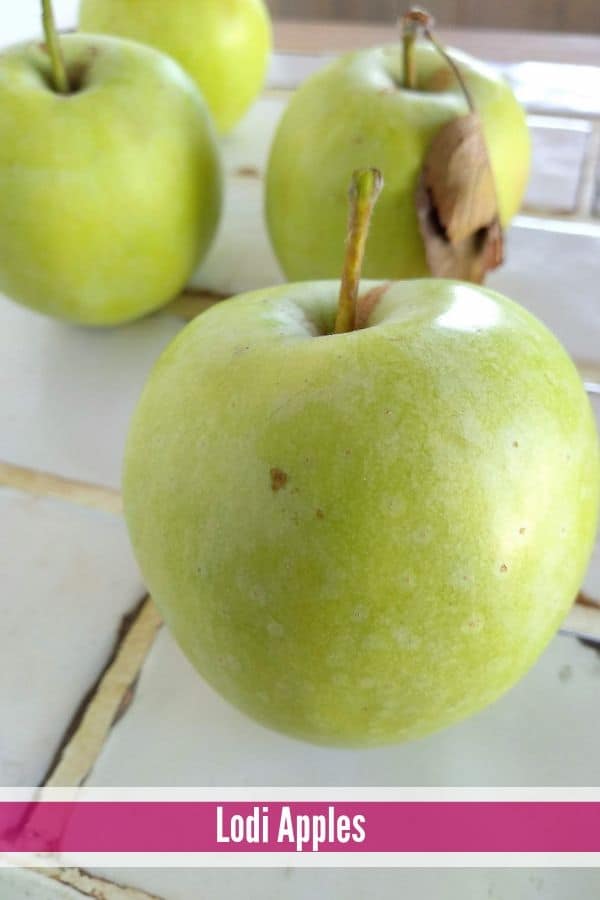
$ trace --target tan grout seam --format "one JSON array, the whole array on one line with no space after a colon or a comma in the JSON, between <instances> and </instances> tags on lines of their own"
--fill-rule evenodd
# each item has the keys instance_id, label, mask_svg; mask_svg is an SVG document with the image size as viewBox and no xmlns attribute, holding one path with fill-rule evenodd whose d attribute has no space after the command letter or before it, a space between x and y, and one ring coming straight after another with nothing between
<instances>
[{"instance_id":1,"label":"tan grout seam","mask_svg":"<svg viewBox=\"0 0 600 900\"><path fill-rule=\"evenodd\" d=\"M592 597L583 592L581 592L577 595L576 602L582 606L589 607L600 610L600 600Z\"/></svg>"},{"instance_id":2,"label":"tan grout seam","mask_svg":"<svg viewBox=\"0 0 600 900\"><path fill-rule=\"evenodd\" d=\"M192 320L201 313L224 300L229 299L230 295L223 294L200 289L196 290L189 289L185 291L163 309L163 313L175 316L182 319L187 322Z\"/></svg>"},{"instance_id":3,"label":"tan grout seam","mask_svg":"<svg viewBox=\"0 0 600 900\"><path fill-rule=\"evenodd\" d=\"M58 499L105 512L116 514L122 514L122 499L119 491L108 487L91 484L0 461L0 486L22 491L38 497Z\"/></svg>"},{"instance_id":4,"label":"tan grout seam","mask_svg":"<svg viewBox=\"0 0 600 900\"><path fill-rule=\"evenodd\" d=\"M82 896L96 900L162 900L156 895L147 893L138 889L124 886L90 874L84 870L59 868L54 869L42 868L32 868L37 874L72 889Z\"/></svg>"},{"instance_id":5,"label":"tan grout seam","mask_svg":"<svg viewBox=\"0 0 600 900\"><path fill-rule=\"evenodd\" d=\"M594 122L588 138L588 144L580 173L577 194L577 215L587 217L594 216L594 204L596 195L598 166L600 166L600 123Z\"/></svg>"},{"instance_id":6,"label":"tan grout seam","mask_svg":"<svg viewBox=\"0 0 600 900\"><path fill-rule=\"evenodd\" d=\"M115 722L122 716L132 701L139 673L162 623L162 619L151 598L147 596L137 608L125 621L115 652L69 728L47 777L43 783L45 787L75 787L82 783L93 767Z\"/></svg>"}]
</instances>

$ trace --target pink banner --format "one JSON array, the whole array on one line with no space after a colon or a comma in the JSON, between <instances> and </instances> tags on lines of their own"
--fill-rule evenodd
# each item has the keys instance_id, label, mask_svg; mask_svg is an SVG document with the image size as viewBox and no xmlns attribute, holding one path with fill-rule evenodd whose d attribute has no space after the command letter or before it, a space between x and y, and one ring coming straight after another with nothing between
<instances>
[{"instance_id":1,"label":"pink banner","mask_svg":"<svg viewBox=\"0 0 600 900\"><path fill-rule=\"evenodd\" d=\"M0 852L56 852L69 853L102 852L156 853L165 852L404 852L600 852L600 802L350 802L328 803L303 802L258 804L245 802L47 802L31 804L0 801Z\"/></svg>"}]
</instances>

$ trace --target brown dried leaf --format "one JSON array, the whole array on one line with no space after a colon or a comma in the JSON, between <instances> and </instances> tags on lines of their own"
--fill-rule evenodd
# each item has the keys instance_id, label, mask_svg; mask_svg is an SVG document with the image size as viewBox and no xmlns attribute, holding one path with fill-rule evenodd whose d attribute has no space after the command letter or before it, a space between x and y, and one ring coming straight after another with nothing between
<instances>
[{"instance_id":1,"label":"brown dried leaf","mask_svg":"<svg viewBox=\"0 0 600 900\"><path fill-rule=\"evenodd\" d=\"M392 285L392 282L386 281L372 288L363 295L358 297L357 301L354 330L359 330L368 326L370 316L379 302Z\"/></svg>"},{"instance_id":2,"label":"brown dried leaf","mask_svg":"<svg viewBox=\"0 0 600 900\"><path fill-rule=\"evenodd\" d=\"M482 282L487 271L498 266L503 259L503 237L498 215L495 186L480 119L475 112L452 120L442 127L433 140L426 157L419 181L416 197L417 214L430 270L433 275Z\"/></svg>"}]
</instances>

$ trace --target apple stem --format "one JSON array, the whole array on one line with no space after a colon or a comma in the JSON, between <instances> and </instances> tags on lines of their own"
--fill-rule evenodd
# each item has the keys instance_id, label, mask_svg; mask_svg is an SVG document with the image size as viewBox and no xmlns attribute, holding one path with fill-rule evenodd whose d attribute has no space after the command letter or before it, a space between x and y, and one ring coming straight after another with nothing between
<instances>
[{"instance_id":1,"label":"apple stem","mask_svg":"<svg viewBox=\"0 0 600 900\"><path fill-rule=\"evenodd\" d=\"M417 86L417 76L415 50L415 45L418 29L415 23L409 17L405 16L402 20L403 66L403 71L402 84L405 89L410 90L415 90Z\"/></svg>"},{"instance_id":2,"label":"apple stem","mask_svg":"<svg viewBox=\"0 0 600 900\"><path fill-rule=\"evenodd\" d=\"M353 174L349 193L350 211L344 264L340 289L338 307L334 330L336 334L351 332L356 328L356 307L366 243L373 209L383 186L383 176L377 168L357 169Z\"/></svg>"},{"instance_id":3,"label":"apple stem","mask_svg":"<svg viewBox=\"0 0 600 900\"><path fill-rule=\"evenodd\" d=\"M56 92L63 94L68 94L70 90L69 80L55 23L51 0L42 0L42 19L46 43L51 62L54 85Z\"/></svg>"},{"instance_id":4,"label":"apple stem","mask_svg":"<svg viewBox=\"0 0 600 900\"><path fill-rule=\"evenodd\" d=\"M403 70L402 85L405 89L416 90L417 86L417 75L415 51L416 37L432 20L431 15L418 7L414 7L400 17L399 22L402 35L403 49Z\"/></svg>"}]
</instances>

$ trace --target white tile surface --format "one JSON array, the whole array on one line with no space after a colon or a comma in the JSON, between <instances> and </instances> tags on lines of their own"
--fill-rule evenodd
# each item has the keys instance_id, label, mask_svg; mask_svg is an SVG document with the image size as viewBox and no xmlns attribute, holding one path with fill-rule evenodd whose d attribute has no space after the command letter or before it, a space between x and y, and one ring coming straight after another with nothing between
<instances>
[{"instance_id":1,"label":"white tile surface","mask_svg":"<svg viewBox=\"0 0 600 900\"><path fill-rule=\"evenodd\" d=\"M598 339L600 332L600 304L598 300L598 285L600 281L600 228L584 233L571 233L568 227L557 223L544 227L544 221L521 217L508 233L505 264L490 275L486 284L522 304L541 319L559 338L574 357L581 361L600 362L600 350Z\"/></svg>"},{"instance_id":2,"label":"white tile surface","mask_svg":"<svg viewBox=\"0 0 600 900\"><path fill-rule=\"evenodd\" d=\"M231 133L220 138L225 170L228 175L235 175L241 169L255 168L260 175L265 174L270 147L276 128L288 102L286 95L261 97L249 110Z\"/></svg>"},{"instance_id":3,"label":"white tile surface","mask_svg":"<svg viewBox=\"0 0 600 900\"><path fill-rule=\"evenodd\" d=\"M600 602L600 537L599 535L583 586L583 591Z\"/></svg>"},{"instance_id":4,"label":"white tile surface","mask_svg":"<svg viewBox=\"0 0 600 900\"><path fill-rule=\"evenodd\" d=\"M196 674L166 631L161 633L144 667L136 698L128 713L115 727L87 783L92 786L161 785L179 786L380 785L418 786L425 785L600 785L600 755L592 749L600 746L600 722L595 714L600 686L600 654L570 637L557 637L531 672L509 694L477 716L429 738L399 746L369 750L342 750L316 747L280 736L253 723L218 697Z\"/></svg>"},{"instance_id":5,"label":"white tile surface","mask_svg":"<svg viewBox=\"0 0 600 900\"><path fill-rule=\"evenodd\" d=\"M167 900L264 900L314 900L319 897L334 900L436 900L566 900L573 897L579 900L596 900L600 892L600 872L592 870L560 870L526 869L504 870L483 869L461 870L359 870L300 870L296 869L254 870L113 870L112 875L121 881L155 893Z\"/></svg>"},{"instance_id":6,"label":"white tile surface","mask_svg":"<svg viewBox=\"0 0 600 900\"><path fill-rule=\"evenodd\" d=\"M82 894L75 890L60 884L38 873L22 869L0 869L0 900L81 900Z\"/></svg>"},{"instance_id":7,"label":"white tile surface","mask_svg":"<svg viewBox=\"0 0 600 900\"><path fill-rule=\"evenodd\" d=\"M2 24L0 30L0 47L41 36L42 30L40 15L40 0L13 0L1 3L2 11ZM53 5L56 21L60 29L73 28L77 19L79 0L53 0Z\"/></svg>"},{"instance_id":8,"label":"white tile surface","mask_svg":"<svg viewBox=\"0 0 600 900\"><path fill-rule=\"evenodd\" d=\"M524 62L501 67L512 86L520 102L528 109L547 114L561 115L600 116L600 66L594 65L560 64L532 61Z\"/></svg>"},{"instance_id":9,"label":"white tile surface","mask_svg":"<svg viewBox=\"0 0 600 900\"><path fill-rule=\"evenodd\" d=\"M0 565L1 579L0 602L1 639L0 664L0 786L27 786L39 784L52 760L68 723L107 661L114 644L122 617L144 593L121 518L49 500L41 500L4 488L0 492Z\"/></svg>"},{"instance_id":10,"label":"white tile surface","mask_svg":"<svg viewBox=\"0 0 600 900\"><path fill-rule=\"evenodd\" d=\"M436 900L564 900L575 896L579 900L596 900L600 889L600 874L597 870L525 869L502 870L485 868L466 870L447 869L383 870L297 869L283 868L270 870L112 869L95 870L93 874L126 887L146 891L165 900L212 900L216 898L239 900L312 900L316 897L327 897L333 900L363 900L374 897L384 900L396 900L400 897L430 897ZM51 880L40 873L19 869L0 869L0 900L76 900L83 896L79 891Z\"/></svg>"},{"instance_id":11,"label":"white tile surface","mask_svg":"<svg viewBox=\"0 0 600 900\"><path fill-rule=\"evenodd\" d=\"M600 532L599 530L594 550L582 588L589 597L595 599L600 605ZM590 398L600 433L600 395L594 395Z\"/></svg>"},{"instance_id":12,"label":"white tile surface","mask_svg":"<svg viewBox=\"0 0 600 900\"><path fill-rule=\"evenodd\" d=\"M526 207L551 214L576 212L582 174L582 168L586 155L592 127L590 122L583 120L556 119L552 117L531 117L529 121L531 130L533 159L531 176L524 203Z\"/></svg>"},{"instance_id":13,"label":"white tile surface","mask_svg":"<svg viewBox=\"0 0 600 900\"><path fill-rule=\"evenodd\" d=\"M16 305L0 296L0 460L48 471L62 476L119 487L122 452L129 419L151 366L162 349L182 326L180 321L164 316L156 316L119 329L95 330L80 328L46 318Z\"/></svg>"},{"instance_id":14,"label":"white tile surface","mask_svg":"<svg viewBox=\"0 0 600 900\"><path fill-rule=\"evenodd\" d=\"M267 235L263 212L263 177L273 135L286 104L284 98L264 98L251 109L232 134L222 139L223 160L227 179L223 216L215 242L208 256L192 279L192 284L228 295L280 282L282 277Z\"/></svg>"}]
</instances>

